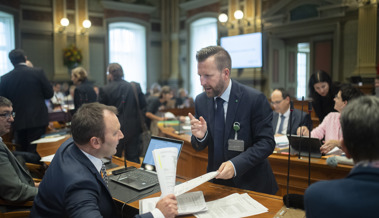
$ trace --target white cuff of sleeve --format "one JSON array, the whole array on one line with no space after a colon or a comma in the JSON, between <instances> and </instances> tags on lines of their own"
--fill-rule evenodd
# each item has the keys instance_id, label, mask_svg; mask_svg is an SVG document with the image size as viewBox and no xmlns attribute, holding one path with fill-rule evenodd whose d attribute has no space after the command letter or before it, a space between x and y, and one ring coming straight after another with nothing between
<instances>
[{"instance_id":1,"label":"white cuff of sleeve","mask_svg":"<svg viewBox=\"0 0 379 218\"><path fill-rule=\"evenodd\" d=\"M234 173L235 171L234 176L235 178L236 176L236 170L234 165L232 161L229 160L229 161L232 165L234 169Z\"/></svg>"},{"instance_id":2,"label":"white cuff of sleeve","mask_svg":"<svg viewBox=\"0 0 379 218\"><path fill-rule=\"evenodd\" d=\"M201 139L200 139L196 137L194 138L196 138L198 142L203 142L207 136L208 131L207 130L203 138Z\"/></svg>"},{"instance_id":3,"label":"white cuff of sleeve","mask_svg":"<svg viewBox=\"0 0 379 218\"><path fill-rule=\"evenodd\" d=\"M154 208L151 212L154 218L165 218L163 214L158 208Z\"/></svg>"}]
</instances>

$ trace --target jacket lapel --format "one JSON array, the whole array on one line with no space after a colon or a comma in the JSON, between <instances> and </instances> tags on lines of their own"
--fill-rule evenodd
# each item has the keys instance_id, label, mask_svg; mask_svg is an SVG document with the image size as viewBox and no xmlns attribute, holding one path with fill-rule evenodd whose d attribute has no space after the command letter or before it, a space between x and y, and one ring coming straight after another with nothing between
<instances>
[{"instance_id":1,"label":"jacket lapel","mask_svg":"<svg viewBox=\"0 0 379 218\"><path fill-rule=\"evenodd\" d=\"M233 129L232 125L235 120L235 115L236 117L238 107L242 98L242 94L239 88L239 84L235 81L233 80L230 94L229 99L227 113L225 125L224 144L224 147L227 143L228 139L230 133Z\"/></svg>"}]
</instances>

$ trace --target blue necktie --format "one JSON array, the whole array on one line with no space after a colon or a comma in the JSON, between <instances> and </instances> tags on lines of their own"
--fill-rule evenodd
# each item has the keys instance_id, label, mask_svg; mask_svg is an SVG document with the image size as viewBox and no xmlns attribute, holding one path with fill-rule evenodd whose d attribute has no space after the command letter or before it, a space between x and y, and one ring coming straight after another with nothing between
<instances>
[{"instance_id":1,"label":"blue necktie","mask_svg":"<svg viewBox=\"0 0 379 218\"><path fill-rule=\"evenodd\" d=\"M106 185L108 186L108 177L106 172L106 168L104 163L102 163L102 166L101 171L102 177Z\"/></svg>"},{"instance_id":2,"label":"blue necktie","mask_svg":"<svg viewBox=\"0 0 379 218\"><path fill-rule=\"evenodd\" d=\"M214 138L214 170L217 170L223 161L223 157L224 151L223 152L224 144L224 132L225 126L224 109L223 105L224 101L222 98L218 97L216 99L217 106L215 114L215 118L214 127L215 125L214 135L213 140Z\"/></svg>"},{"instance_id":3,"label":"blue necktie","mask_svg":"<svg viewBox=\"0 0 379 218\"><path fill-rule=\"evenodd\" d=\"M285 117L283 114L279 117L281 118L280 124L278 130L277 134L278 132L278 134L282 134L284 121Z\"/></svg>"}]
</instances>

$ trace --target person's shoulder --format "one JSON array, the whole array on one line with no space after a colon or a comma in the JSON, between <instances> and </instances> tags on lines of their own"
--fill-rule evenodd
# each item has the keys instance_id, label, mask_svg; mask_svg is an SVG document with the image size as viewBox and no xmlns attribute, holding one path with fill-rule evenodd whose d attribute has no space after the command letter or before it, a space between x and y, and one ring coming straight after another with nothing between
<instances>
[{"instance_id":1,"label":"person's shoulder","mask_svg":"<svg viewBox=\"0 0 379 218\"><path fill-rule=\"evenodd\" d=\"M234 91L236 89L244 93L246 93L250 95L263 95L264 97L263 93L258 90L254 88L241 83L233 79L231 80L232 82L232 89L233 91L233 86L235 87Z\"/></svg>"},{"instance_id":2,"label":"person's shoulder","mask_svg":"<svg viewBox=\"0 0 379 218\"><path fill-rule=\"evenodd\" d=\"M338 118L339 120L340 114L339 112L330 112L325 116L324 120L327 119L334 119Z\"/></svg>"},{"instance_id":3,"label":"person's shoulder","mask_svg":"<svg viewBox=\"0 0 379 218\"><path fill-rule=\"evenodd\" d=\"M307 188L305 192L305 200L312 198L312 199L316 199L321 198L328 195L330 189L334 189L335 186L340 183L340 180L332 180L328 181L321 181L314 183Z\"/></svg>"}]
</instances>

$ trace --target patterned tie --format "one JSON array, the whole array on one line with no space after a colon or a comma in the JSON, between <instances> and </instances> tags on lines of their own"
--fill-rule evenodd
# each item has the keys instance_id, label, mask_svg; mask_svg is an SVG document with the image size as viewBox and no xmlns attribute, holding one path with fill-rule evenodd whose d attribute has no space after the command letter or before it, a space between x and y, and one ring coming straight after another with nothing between
<instances>
[{"instance_id":1,"label":"patterned tie","mask_svg":"<svg viewBox=\"0 0 379 218\"><path fill-rule=\"evenodd\" d=\"M278 130L277 134L278 132L278 134L282 134L284 121L285 117L283 114L279 117L281 118L280 124Z\"/></svg>"},{"instance_id":2,"label":"patterned tie","mask_svg":"<svg viewBox=\"0 0 379 218\"><path fill-rule=\"evenodd\" d=\"M224 140L225 119L224 114L224 107L223 105L224 101L222 98L218 97L216 99L217 109L216 107L214 127L215 125L214 135L213 140L214 138L214 170L217 170L223 161L223 156L224 150L223 152Z\"/></svg>"},{"instance_id":3,"label":"patterned tie","mask_svg":"<svg viewBox=\"0 0 379 218\"><path fill-rule=\"evenodd\" d=\"M104 163L102 163L101 173L104 181L107 186L108 186L108 177L106 172L106 168Z\"/></svg>"}]
</instances>

